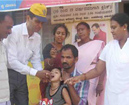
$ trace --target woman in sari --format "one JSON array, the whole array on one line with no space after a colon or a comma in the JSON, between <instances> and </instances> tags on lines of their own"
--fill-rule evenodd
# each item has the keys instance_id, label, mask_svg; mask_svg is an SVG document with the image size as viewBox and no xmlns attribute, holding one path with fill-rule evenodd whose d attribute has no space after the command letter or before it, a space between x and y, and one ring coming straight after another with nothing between
<instances>
[{"instance_id":1,"label":"woman in sari","mask_svg":"<svg viewBox=\"0 0 130 105\"><path fill-rule=\"evenodd\" d=\"M80 22L77 26L76 28L77 30L78 37L80 38L80 42L77 42L73 44L77 47L77 48L79 52L79 56L78 60L76 64L76 68L82 72L83 73L85 73L94 68L95 68L96 64L98 61L99 56L101 52L105 45L106 44L102 41L98 40L91 40L90 37L90 26L85 22ZM98 96L102 95L103 93L101 94L101 93L103 89L103 82L104 78L103 78L105 74L103 74L98 78L99 77L90 80L90 85L88 95L88 105L97 105L97 101L98 97L96 96L100 95ZM100 101L100 105L102 105L101 103ZM103 101L102 99L101 101Z\"/></svg>"}]
</instances>

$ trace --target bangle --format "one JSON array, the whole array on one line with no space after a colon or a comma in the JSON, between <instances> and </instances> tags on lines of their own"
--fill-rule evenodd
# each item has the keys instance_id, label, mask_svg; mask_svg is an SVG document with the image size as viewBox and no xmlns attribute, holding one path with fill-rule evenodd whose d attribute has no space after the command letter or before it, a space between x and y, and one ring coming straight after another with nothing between
<instances>
[{"instance_id":1,"label":"bangle","mask_svg":"<svg viewBox=\"0 0 130 105\"><path fill-rule=\"evenodd\" d=\"M51 66L55 65L54 64L50 64L49 60L50 62L50 58L48 61L48 65Z\"/></svg>"},{"instance_id":2,"label":"bangle","mask_svg":"<svg viewBox=\"0 0 130 105\"><path fill-rule=\"evenodd\" d=\"M82 75L83 75L83 80L82 81L86 80L86 76L84 72Z\"/></svg>"}]
</instances>

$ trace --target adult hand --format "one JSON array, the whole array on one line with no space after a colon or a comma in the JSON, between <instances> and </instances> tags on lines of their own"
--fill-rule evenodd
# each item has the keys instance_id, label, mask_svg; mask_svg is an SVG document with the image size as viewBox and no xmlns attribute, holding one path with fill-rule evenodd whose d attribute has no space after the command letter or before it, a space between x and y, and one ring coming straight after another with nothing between
<instances>
[{"instance_id":1,"label":"adult hand","mask_svg":"<svg viewBox=\"0 0 130 105\"><path fill-rule=\"evenodd\" d=\"M40 78L40 80L41 78L43 82L49 82L50 80L50 71L46 70L41 70L43 71L38 71L36 74L36 76Z\"/></svg>"},{"instance_id":2,"label":"adult hand","mask_svg":"<svg viewBox=\"0 0 130 105\"><path fill-rule=\"evenodd\" d=\"M81 75L79 76L72 77L64 81L66 82L63 83L73 85L79 82L81 82Z\"/></svg>"},{"instance_id":3,"label":"adult hand","mask_svg":"<svg viewBox=\"0 0 130 105\"><path fill-rule=\"evenodd\" d=\"M51 48L50 52L50 56L53 58L56 58L57 53L57 49L55 48Z\"/></svg>"},{"instance_id":4,"label":"adult hand","mask_svg":"<svg viewBox=\"0 0 130 105\"><path fill-rule=\"evenodd\" d=\"M96 98L99 94L100 97L102 90L103 92L103 84L98 84L96 88Z\"/></svg>"}]
</instances>

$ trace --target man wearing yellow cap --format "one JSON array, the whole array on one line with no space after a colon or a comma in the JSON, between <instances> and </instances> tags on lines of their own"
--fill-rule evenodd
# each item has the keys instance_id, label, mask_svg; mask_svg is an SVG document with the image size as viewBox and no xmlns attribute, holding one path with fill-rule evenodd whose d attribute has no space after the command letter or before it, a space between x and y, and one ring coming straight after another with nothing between
<instances>
[{"instance_id":1,"label":"man wearing yellow cap","mask_svg":"<svg viewBox=\"0 0 130 105\"><path fill-rule=\"evenodd\" d=\"M43 23L47 21L46 17L47 11L46 7L42 4L37 3L32 5L26 18L26 22L19 25L17 25L12 28L12 32L4 42L6 46L7 50L8 60L8 68L9 78L10 92L10 96L11 104L14 105L28 105L28 90L27 86L26 77L27 73L29 75L36 76L47 81L49 80L50 72L46 70L43 70L41 63L40 56L40 50L41 38L39 34L37 33L42 27ZM33 68L31 68L27 65L29 60L30 60L33 66Z\"/></svg>"}]
</instances>

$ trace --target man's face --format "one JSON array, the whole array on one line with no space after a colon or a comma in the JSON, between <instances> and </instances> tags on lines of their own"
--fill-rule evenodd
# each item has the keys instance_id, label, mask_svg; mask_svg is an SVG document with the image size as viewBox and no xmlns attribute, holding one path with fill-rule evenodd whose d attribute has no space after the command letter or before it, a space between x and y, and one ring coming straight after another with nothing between
<instances>
[{"instance_id":1,"label":"man's face","mask_svg":"<svg viewBox=\"0 0 130 105\"><path fill-rule=\"evenodd\" d=\"M100 30L100 28L96 28L94 25L92 28L92 32L93 31L95 35L99 35L98 34Z\"/></svg>"},{"instance_id":2,"label":"man's face","mask_svg":"<svg viewBox=\"0 0 130 105\"><path fill-rule=\"evenodd\" d=\"M0 24L0 39L6 38L8 35L9 34L11 34L11 29L13 25L13 21L11 17L7 15L7 17L6 15L4 21L1 21Z\"/></svg>"},{"instance_id":3,"label":"man's face","mask_svg":"<svg viewBox=\"0 0 130 105\"><path fill-rule=\"evenodd\" d=\"M77 62L77 56L75 59L74 57L71 50L69 49L65 50L62 50L61 55L61 62L63 66L64 70L68 70L75 66L76 60Z\"/></svg>"},{"instance_id":4,"label":"man's face","mask_svg":"<svg viewBox=\"0 0 130 105\"><path fill-rule=\"evenodd\" d=\"M43 25L43 22L41 22L35 17L34 17L31 19L29 15L27 21L28 22L30 30L34 31L35 32L39 32Z\"/></svg>"}]
</instances>

